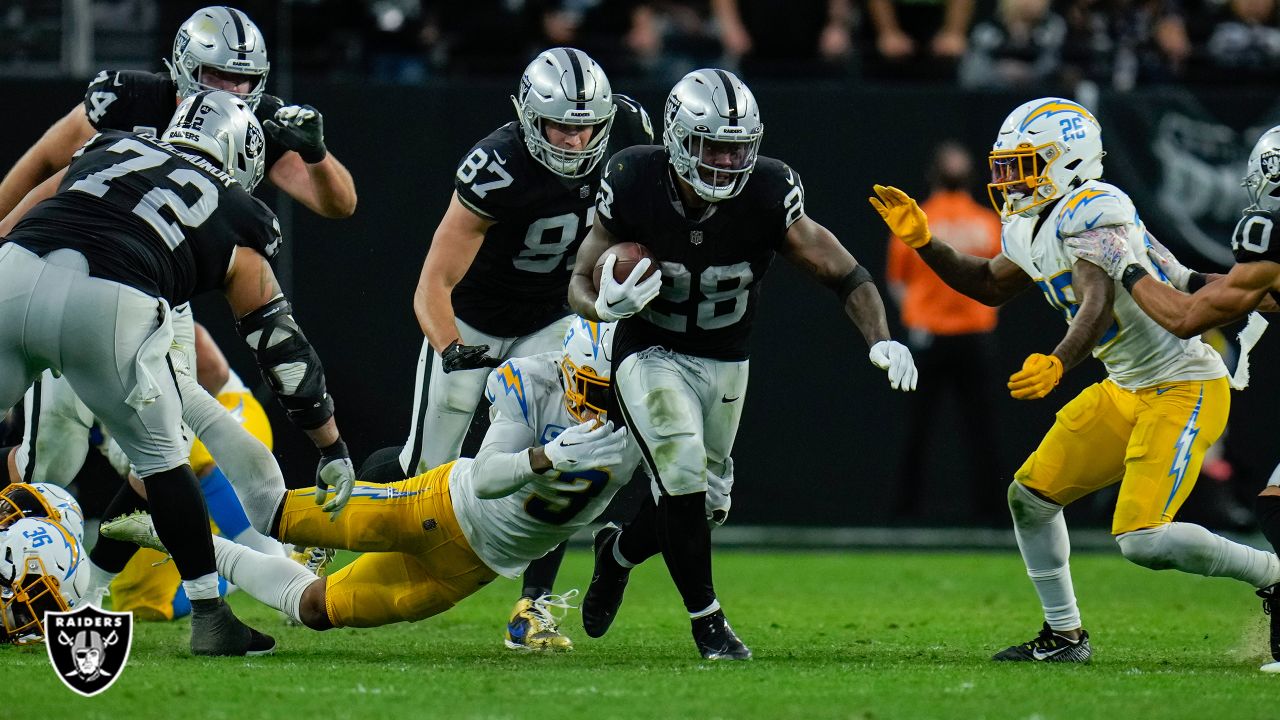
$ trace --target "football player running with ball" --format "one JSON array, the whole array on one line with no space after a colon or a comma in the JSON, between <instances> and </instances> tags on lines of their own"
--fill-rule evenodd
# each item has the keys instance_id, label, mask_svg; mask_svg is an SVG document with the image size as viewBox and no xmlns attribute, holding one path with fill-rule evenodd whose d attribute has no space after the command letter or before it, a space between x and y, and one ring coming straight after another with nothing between
<instances>
[{"instance_id":1,"label":"football player running with ball","mask_svg":"<svg viewBox=\"0 0 1280 720\"><path fill-rule=\"evenodd\" d=\"M1174 516L1193 488L1206 450L1222 435L1231 401L1226 369L1217 353L1197 338L1182 340L1150 319L1102 268L1068 248L1069 238L1120 235L1141 246L1148 234L1127 194L1101 179L1103 150L1098 122L1088 110L1069 99L1043 98L1021 105L1005 119L990 154L992 202L1004 217L1001 253L991 260L962 254L930 235L926 215L899 189L877 185L871 203L892 231L954 289L989 305L1001 305L1033 283L1069 324L1068 332L1049 354L1032 353L1007 384L1014 398L1032 400L1048 396L1064 373L1091 354L1105 364L1108 379L1087 388L1058 411L1053 427L1015 475L1007 493L1017 540L1026 568L1043 606L1045 622L1037 637L999 652L993 659L1015 661L1088 662L1092 653L1075 598L1069 566L1069 537L1061 508L1098 489L1121 482L1111 530L1127 560L1152 569L1177 569L1198 575L1235 578L1262 589L1280 581L1280 564L1275 555L1232 542L1196 525L1174 522Z\"/></svg>"},{"instance_id":2,"label":"football player running with ball","mask_svg":"<svg viewBox=\"0 0 1280 720\"><path fill-rule=\"evenodd\" d=\"M295 490L245 500L254 527L290 543L356 550L365 554L322 580L287 559L269 556L221 538L213 538L219 572L243 591L317 631L337 627L370 627L424 619L446 611L499 576L517 578L529 562L543 556L600 514L638 466L641 453L626 429L615 429L603 414L610 403L611 326L574 319L564 337L562 350L509 360L487 375L492 421L476 458L451 461L412 478L388 484L358 482L343 512L331 518L314 502L315 489ZM102 534L162 550L148 515L132 515L104 524ZM551 608L567 604L551 596L533 609L552 625Z\"/></svg>"},{"instance_id":3,"label":"football player running with ball","mask_svg":"<svg viewBox=\"0 0 1280 720\"><path fill-rule=\"evenodd\" d=\"M565 292L577 249L593 223L603 158L618 148L653 141L649 117L638 103L613 91L604 70L583 52L570 48L552 48L539 54L526 68L513 101L518 118L489 134L470 150L456 170L454 195L434 234L414 297L414 311L425 337L417 364L414 405L409 436L399 454L399 479L416 475L457 458L484 390L487 371L504 360L558 349L570 318ZM528 568L522 592L509 622L508 643L532 650L568 649L573 643L552 624L524 634L522 625L541 622L530 607L551 590L564 551L559 547Z\"/></svg>"},{"instance_id":4,"label":"football player running with ball","mask_svg":"<svg viewBox=\"0 0 1280 720\"><path fill-rule=\"evenodd\" d=\"M870 361L887 371L892 388L908 391L916 387L917 374L908 348L889 339L883 304L869 273L852 257L831 232L805 215L803 187L797 172L778 160L757 156L763 132L760 110L751 91L731 72L705 68L686 75L670 92L664 115L663 145L627 149L610 159L597 202L597 221L578 254L568 296L573 309L587 318L619 322L614 351L616 399L624 422L643 450L647 467L661 489L655 515L662 554L688 611L698 651L707 659L749 659L752 653L731 630L714 591L706 503L709 475L725 477L747 386L749 337L763 275L775 254L781 254L832 290L871 348ZM643 243L655 256L660 273L642 280L653 261L641 259L624 282L615 279L612 245L627 241ZM605 256L600 289L594 286L593 271L601 255Z\"/></svg>"},{"instance_id":5,"label":"football player running with ball","mask_svg":"<svg viewBox=\"0 0 1280 720\"><path fill-rule=\"evenodd\" d=\"M1273 311L1280 296L1280 240L1274 233L1280 218L1280 126L1264 132L1251 152L1243 184L1251 201L1233 233L1232 242L1236 263L1226 275L1197 273L1183 266L1162 246L1149 237L1147 245L1134 247L1127 235L1117 232L1091 233L1069 238L1067 243L1077 255L1101 266L1126 289L1137 305L1160 325L1180 337L1193 337L1211 328L1235 321L1255 309ZM1254 501L1260 527L1274 549L1280 550L1280 471L1276 471ZM1265 672L1280 672L1280 585L1272 584L1257 591L1270 618L1270 648L1274 661L1262 667ZM1154 277L1136 257L1146 254L1160 272ZM1167 278L1169 285L1155 278Z\"/></svg>"}]
</instances>

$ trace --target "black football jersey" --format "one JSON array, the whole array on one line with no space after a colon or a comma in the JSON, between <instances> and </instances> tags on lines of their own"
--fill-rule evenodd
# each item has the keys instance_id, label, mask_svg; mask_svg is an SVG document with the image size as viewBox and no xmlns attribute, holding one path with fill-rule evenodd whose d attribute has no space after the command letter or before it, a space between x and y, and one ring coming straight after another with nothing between
<instances>
[{"instance_id":1,"label":"black football jersey","mask_svg":"<svg viewBox=\"0 0 1280 720\"><path fill-rule=\"evenodd\" d=\"M270 209L207 159L149 136L109 130L93 137L72 161L56 195L34 206L5 239L41 255L66 247L85 255L91 275L127 285L176 305L187 301L197 294L222 287L236 246L250 247L271 259L281 244L280 226Z\"/></svg>"},{"instance_id":2,"label":"black football jersey","mask_svg":"<svg viewBox=\"0 0 1280 720\"><path fill-rule=\"evenodd\" d=\"M659 260L663 277L660 295L638 314L620 321L614 336L614 362L655 345L686 354L718 360L736 361L748 358L748 342L761 282L790 225L804 214L803 189L799 176L783 162L761 156L744 189L735 197L712 204L702 218L692 220L684 216L666 151L659 146L635 147L613 156L606 170L597 203L598 221L619 240L643 243Z\"/></svg>"},{"instance_id":3,"label":"black football jersey","mask_svg":"<svg viewBox=\"0 0 1280 720\"><path fill-rule=\"evenodd\" d=\"M1236 262L1243 263L1263 260L1280 263L1280 237L1275 228L1277 217L1268 211L1257 209L1246 210L1234 231L1232 237L1232 248Z\"/></svg>"},{"instance_id":4,"label":"black football jersey","mask_svg":"<svg viewBox=\"0 0 1280 720\"><path fill-rule=\"evenodd\" d=\"M177 86L168 74L124 70L120 71L102 71L92 80L85 93L84 106L91 125L98 130L117 130L158 136L165 131L178 105ZM284 105L279 98L263 94L255 113L261 123L270 118ZM265 167L268 172L287 150L268 135L266 141Z\"/></svg>"},{"instance_id":5,"label":"black football jersey","mask_svg":"<svg viewBox=\"0 0 1280 720\"><path fill-rule=\"evenodd\" d=\"M452 300L455 316L485 333L500 337L519 337L533 333L568 314L567 287L578 249L595 219L594 201L605 160L584 178L570 179L556 175L531 156L519 123L511 121L480 141L462 160L455 174L455 190L461 203L483 217L494 220L472 265L453 291ZM652 130L647 113L634 100L614 94L616 112L606 155L624 146L619 143L651 142Z\"/></svg>"}]
</instances>

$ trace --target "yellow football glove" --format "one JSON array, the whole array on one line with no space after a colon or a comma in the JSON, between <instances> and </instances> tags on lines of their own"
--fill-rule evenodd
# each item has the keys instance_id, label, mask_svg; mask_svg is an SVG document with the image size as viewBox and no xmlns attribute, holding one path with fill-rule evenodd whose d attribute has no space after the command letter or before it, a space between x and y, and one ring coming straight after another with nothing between
<instances>
[{"instance_id":1,"label":"yellow football glove","mask_svg":"<svg viewBox=\"0 0 1280 720\"><path fill-rule=\"evenodd\" d=\"M1016 399L1036 399L1043 398L1057 386L1064 372L1061 360L1057 356L1034 353L1025 360L1021 370L1010 377L1008 384L1012 397Z\"/></svg>"},{"instance_id":2,"label":"yellow football glove","mask_svg":"<svg viewBox=\"0 0 1280 720\"><path fill-rule=\"evenodd\" d=\"M877 184L872 187L878 197L872 197L868 200L880 215L893 234L913 249L922 248L931 241L927 217L913 198L897 188Z\"/></svg>"}]
</instances>

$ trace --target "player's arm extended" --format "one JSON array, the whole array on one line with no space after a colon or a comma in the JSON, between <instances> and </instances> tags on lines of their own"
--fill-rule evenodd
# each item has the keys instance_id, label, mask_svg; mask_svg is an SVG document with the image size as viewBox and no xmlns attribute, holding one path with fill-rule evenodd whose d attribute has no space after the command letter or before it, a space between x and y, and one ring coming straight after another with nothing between
<instances>
[{"instance_id":1,"label":"player's arm extended","mask_svg":"<svg viewBox=\"0 0 1280 720\"><path fill-rule=\"evenodd\" d=\"M1085 260L1077 260L1072 267L1072 288L1079 302L1079 309L1071 320L1067 333L1051 353L1061 361L1064 370L1070 369L1087 358L1114 321L1112 311L1115 294L1115 283L1101 267Z\"/></svg>"},{"instance_id":2,"label":"player's arm extended","mask_svg":"<svg viewBox=\"0 0 1280 720\"><path fill-rule=\"evenodd\" d=\"M594 269L599 259L609 247L620 241L597 220L593 225L578 251L568 289L568 301L571 308L578 314L594 322L601 322L595 307L598 294L594 284Z\"/></svg>"},{"instance_id":3,"label":"player's arm extended","mask_svg":"<svg viewBox=\"0 0 1280 720\"><path fill-rule=\"evenodd\" d=\"M493 499L508 496L552 467L540 447L530 447L538 443L533 430L523 423L509 419L500 413L493 413L491 424L472 465L473 487L478 498Z\"/></svg>"},{"instance_id":4,"label":"player's arm extended","mask_svg":"<svg viewBox=\"0 0 1280 720\"><path fill-rule=\"evenodd\" d=\"M1133 298L1143 311L1163 327L1181 338L1194 337L1207 330L1243 317L1255 309L1266 309L1266 301L1270 299L1268 292L1280 283L1280 264L1264 260L1235 264L1225 276L1204 285L1193 294L1183 293L1144 273L1135 280L1125 282Z\"/></svg>"},{"instance_id":5,"label":"player's arm extended","mask_svg":"<svg viewBox=\"0 0 1280 720\"><path fill-rule=\"evenodd\" d=\"M787 230L781 250L783 256L837 294L843 304L844 311L858 328L869 346L890 338L883 301L871 276L856 260L828 229L807 216L801 216Z\"/></svg>"},{"instance_id":6,"label":"player's arm extended","mask_svg":"<svg viewBox=\"0 0 1280 720\"><path fill-rule=\"evenodd\" d=\"M40 183L25 196L0 222L0 238L8 235L21 219L38 203L55 195L66 173L65 167Z\"/></svg>"},{"instance_id":7,"label":"player's arm extended","mask_svg":"<svg viewBox=\"0 0 1280 720\"><path fill-rule=\"evenodd\" d=\"M477 214L462 204L455 192L445 213L434 234L414 295L414 311L422 331L437 352L443 353L450 344L460 338L450 294L469 269L480 249L487 231L495 222Z\"/></svg>"},{"instance_id":8,"label":"player's arm extended","mask_svg":"<svg viewBox=\"0 0 1280 720\"><path fill-rule=\"evenodd\" d=\"M297 152L290 151L284 153L270 169L268 176L272 183L313 212L326 218L339 219L350 217L354 213L357 203L357 196L353 179L349 171L330 153L317 163L306 163Z\"/></svg>"},{"instance_id":9,"label":"player's arm extended","mask_svg":"<svg viewBox=\"0 0 1280 720\"><path fill-rule=\"evenodd\" d=\"M14 165L0 182L0 217L8 216L26 195L48 178L67 166L76 151L97 132L90 123L83 105L77 104L72 110L52 125L43 135Z\"/></svg>"}]
</instances>

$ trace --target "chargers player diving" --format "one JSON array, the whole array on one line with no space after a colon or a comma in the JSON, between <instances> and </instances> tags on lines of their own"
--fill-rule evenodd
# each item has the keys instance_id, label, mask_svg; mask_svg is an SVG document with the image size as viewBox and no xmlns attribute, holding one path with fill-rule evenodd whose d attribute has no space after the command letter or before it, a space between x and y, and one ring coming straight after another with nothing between
<instances>
[{"instance_id":1,"label":"chargers player diving","mask_svg":"<svg viewBox=\"0 0 1280 720\"><path fill-rule=\"evenodd\" d=\"M641 452L625 430L604 419L609 404L612 325L574 319L564 337L562 350L508 360L490 373L486 385L492 421L476 458L451 461L412 478L387 484L359 482L343 512L331 518L313 502L314 490L292 490L245 503L254 526L284 541L364 552L349 565L321 580L286 559L274 558L220 538L213 539L220 572L245 592L317 631L337 627L369 627L423 619L442 613L498 576L517 577L531 561L543 556L600 514L638 466ZM103 534L162 549L148 515L135 513L103 524ZM552 607L563 604L558 597L544 596L532 605L535 614L550 616Z\"/></svg>"},{"instance_id":2,"label":"chargers player diving","mask_svg":"<svg viewBox=\"0 0 1280 720\"><path fill-rule=\"evenodd\" d=\"M163 139L110 130L93 137L71 164L31 194L59 191L28 210L0 245L0 283L10 295L0 310L0 404L12 404L42 371L56 369L125 451L142 481L193 606L191 649L195 655L238 655L271 651L275 641L243 625L220 599L204 500L188 462L179 374L173 370L171 305L186 303L197 293L221 289L236 317L238 329L287 414L321 450L316 497L329 512L340 509L351 491L355 474L337 427L320 360L295 320L268 262L282 243L278 223L268 208L249 194L263 175L261 126L243 101L222 91L202 91L181 103ZM244 433L214 400L215 413Z\"/></svg>"},{"instance_id":3,"label":"chargers player diving","mask_svg":"<svg viewBox=\"0 0 1280 720\"><path fill-rule=\"evenodd\" d=\"M1126 559L1144 567L1234 578L1261 589L1280 581L1280 563L1275 555L1232 542L1196 525L1173 520L1195 483L1206 451L1222 435L1230 405L1227 371L1219 355L1198 338L1180 339L1150 319L1102 268L1089 259L1079 259L1067 243L1076 236L1122 235L1140 247L1148 234L1129 197L1119 188L1103 181L1101 129L1093 114L1073 100L1043 97L1018 106L1003 123L990 153L992 202L1004 218L1001 253L990 260L963 254L930 235L927 219L914 200L896 188L877 185L870 201L892 231L954 289L989 305L1000 305L1034 283L1069 325L1065 336L1049 354L1032 353L1007 384L1013 398L1031 400L1048 396L1064 373L1092 354L1104 364L1108 378L1085 389L1058 411L1053 426L1013 478L1008 499L1019 549L1044 611L1045 625L1036 637L995 654L995 661L1089 662L1092 652L1075 597L1069 565L1070 545L1062 508L1100 488L1121 483L1110 529Z\"/></svg>"},{"instance_id":4,"label":"chargers player diving","mask_svg":"<svg viewBox=\"0 0 1280 720\"><path fill-rule=\"evenodd\" d=\"M1076 254L1104 267L1112 278L1118 280L1139 307L1164 328L1180 337L1193 337L1207 330L1237 320L1253 310L1274 311L1280 296L1280 240L1274 229L1280 218L1280 126L1265 131L1251 151L1242 184L1250 201L1232 235L1232 246L1236 262L1226 275L1198 273L1187 268L1151 237L1144 252L1169 283L1159 282L1136 257L1144 253L1142 247L1133 248L1129 236L1113 231L1081 234L1066 241ZM1274 549L1280 550L1280 469L1276 470L1255 501L1255 509L1261 529ZM1280 585L1272 584L1257 591L1270 618L1270 649L1274 662L1262 666L1264 672L1280 672Z\"/></svg>"},{"instance_id":5,"label":"chargers player diving","mask_svg":"<svg viewBox=\"0 0 1280 720\"><path fill-rule=\"evenodd\" d=\"M710 534L706 514L709 477L729 475L729 459L740 420L748 374L748 342L763 277L775 254L780 254L831 289L870 347L870 361L887 372L893 389L914 390L918 375L908 348L890 339L883 304L870 275L829 231L805 214L803 186L796 171L780 161L758 155L764 129L755 96L736 76L722 69L701 69L688 74L672 88L665 105L663 145L628 148L610 159L596 202L597 220L578 254L569 290L570 305L586 318L617 322L614 377L621 417L644 452L646 466L662 493L651 515L664 559L688 612L696 646L705 659L749 659L752 653L730 629L712 583ZM626 240L645 244L656 258L659 272L644 278L652 262L644 257L622 283L613 276L617 257L608 248ZM605 258L598 292L592 277L600 257ZM612 557L606 542L597 552L597 560Z\"/></svg>"},{"instance_id":6,"label":"chargers player diving","mask_svg":"<svg viewBox=\"0 0 1280 720\"><path fill-rule=\"evenodd\" d=\"M28 644L41 642L45 639L44 612L64 612L84 603L89 575L83 563L83 514L78 504L65 490L46 483L29 484L17 483L0 489L0 643Z\"/></svg>"},{"instance_id":7,"label":"chargers player diving","mask_svg":"<svg viewBox=\"0 0 1280 720\"><path fill-rule=\"evenodd\" d=\"M638 103L613 91L604 70L582 51L561 47L543 51L525 68L514 103L518 118L484 137L466 154L454 175L455 192L435 232L414 297L414 310L424 335L416 372L415 397L409 435L399 455L399 475L394 480L416 475L457 458L485 386L487 370L505 359L547 352L559 347L571 314L566 302L567 282L577 249L595 220L594 200L600 181L602 161L619 148L653 141L649 117ZM530 620L530 603L551 590L564 550L559 548L530 566L510 621L514 627ZM520 644L527 649L565 649L572 641L551 627Z\"/></svg>"}]
</instances>

